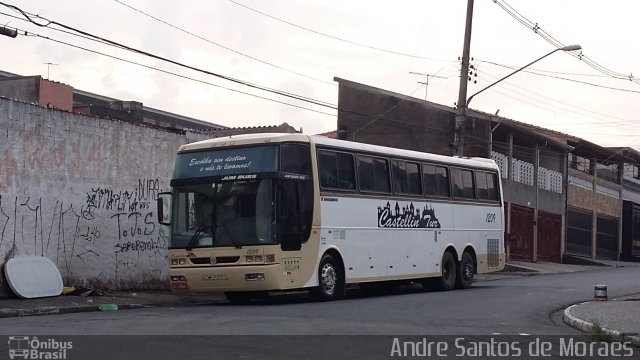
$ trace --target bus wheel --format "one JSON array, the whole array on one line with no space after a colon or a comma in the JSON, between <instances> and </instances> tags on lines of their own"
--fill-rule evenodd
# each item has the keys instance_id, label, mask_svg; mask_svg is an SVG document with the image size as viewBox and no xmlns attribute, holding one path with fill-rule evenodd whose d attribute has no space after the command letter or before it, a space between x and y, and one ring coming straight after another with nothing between
<instances>
[{"instance_id":1,"label":"bus wheel","mask_svg":"<svg viewBox=\"0 0 640 360\"><path fill-rule=\"evenodd\" d=\"M340 267L332 255L326 253L321 260L318 272L319 285L313 290L313 295L317 300L324 301L334 300L340 297L344 294L344 276Z\"/></svg>"},{"instance_id":2,"label":"bus wheel","mask_svg":"<svg viewBox=\"0 0 640 360\"><path fill-rule=\"evenodd\" d=\"M225 292L224 294L228 301L234 304L246 304L250 303L250 302L253 297L253 293L249 292Z\"/></svg>"},{"instance_id":3,"label":"bus wheel","mask_svg":"<svg viewBox=\"0 0 640 360\"><path fill-rule=\"evenodd\" d=\"M455 287L456 282L456 278L457 268L456 260L451 252L446 251L443 256L442 260L441 269L440 285L441 289L446 291L451 290Z\"/></svg>"},{"instance_id":4,"label":"bus wheel","mask_svg":"<svg viewBox=\"0 0 640 360\"><path fill-rule=\"evenodd\" d=\"M473 281L474 271L474 262L473 258L469 252L464 252L461 260L458 267L458 273L456 279L456 287L460 289L465 289L471 287Z\"/></svg>"}]
</instances>

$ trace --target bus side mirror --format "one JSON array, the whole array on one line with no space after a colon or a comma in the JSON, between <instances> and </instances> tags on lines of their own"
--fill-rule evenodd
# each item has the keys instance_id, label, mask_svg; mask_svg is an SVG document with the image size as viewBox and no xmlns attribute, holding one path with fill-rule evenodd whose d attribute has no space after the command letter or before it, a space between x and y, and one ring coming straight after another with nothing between
<instances>
[{"instance_id":1,"label":"bus side mirror","mask_svg":"<svg viewBox=\"0 0 640 360\"><path fill-rule=\"evenodd\" d=\"M300 208L300 202L299 187L297 182L293 180L283 180L280 189L280 197L277 222L278 226L278 232L282 250L285 251L300 251L302 244L302 218Z\"/></svg>"},{"instance_id":2,"label":"bus side mirror","mask_svg":"<svg viewBox=\"0 0 640 360\"><path fill-rule=\"evenodd\" d=\"M158 223L162 225L170 225L170 217L171 211L170 213L171 205L171 193L167 192L163 192L158 194L157 203L157 209Z\"/></svg>"}]
</instances>

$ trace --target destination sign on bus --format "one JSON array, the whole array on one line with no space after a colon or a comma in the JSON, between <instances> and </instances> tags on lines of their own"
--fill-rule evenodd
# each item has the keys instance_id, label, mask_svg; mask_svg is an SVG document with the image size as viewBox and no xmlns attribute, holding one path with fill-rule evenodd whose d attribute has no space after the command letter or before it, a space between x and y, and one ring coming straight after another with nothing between
<instances>
[{"instance_id":1,"label":"destination sign on bus","mask_svg":"<svg viewBox=\"0 0 640 360\"><path fill-rule=\"evenodd\" d=\"M252 174L277 171L277 146L259 146L246 148L226 149L188 153L182 153L177 155L176 165L173 178L180 179L199 177L224 176L243 174Z\"/></svg>"}]
</instances>

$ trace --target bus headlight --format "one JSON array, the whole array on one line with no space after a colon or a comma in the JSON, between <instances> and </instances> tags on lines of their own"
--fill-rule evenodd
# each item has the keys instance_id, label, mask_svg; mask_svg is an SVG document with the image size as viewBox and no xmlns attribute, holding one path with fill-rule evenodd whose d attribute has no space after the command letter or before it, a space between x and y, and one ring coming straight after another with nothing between
<instances>
[{"instance_id":1,"label":"bus headlight","mask_svg":"<svg viewBox=\"0 0 640 360\"><path fill-rule=\"evenodd\" d=\"M254 257L252 256L246 256L246 262L252 262L254 261Z\"/></svg>"},{"instance_id":2,"label":"bus headlight","mask_svg":"<svg viewBox=\"0 0 640 360\"><path fill-rule=\"evenodd\" d=\"M263 260L263 256L259 255L256 255L254 258L254 262L262 262Z\"/></svg>"},{"instance_id":3,"label":"bus headlight","mask_svg":"<svg viewBox=\"0 0 640 360\"><path fill-rule=\"evenodd\" d=\"M274 263L275 261L275 254L267 254L269 255L265 255L265 263Z\"/></svg>"},{"instance_id":4,"label":"bus headlight","mask_svg":"<svg viewBox=\"0 0 640 360\"><path fill-rule=\"evenodd\" d=\"M172 258L171 260L171 264L172 266L181 265L186 265L186 258Z\"/></svg>"}]
</instances>

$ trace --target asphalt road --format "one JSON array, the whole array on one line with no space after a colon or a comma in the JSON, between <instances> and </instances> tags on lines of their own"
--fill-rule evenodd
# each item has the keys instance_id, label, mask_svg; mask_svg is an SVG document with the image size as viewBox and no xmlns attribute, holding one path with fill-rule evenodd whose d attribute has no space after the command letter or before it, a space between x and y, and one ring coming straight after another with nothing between
<instances>
[{"instance_id":1,"label":"asphalt road","mask_svg":"<svg viewBox=\"0 0 640 360\"><path fill-rule=\"evenodd\" d=\"M571 304L592 299L594 284L607 284L610 298L640 292L640 267L624 267L562 274L520 277L475 283L471 289L446 292L432 291L423 292L416 288L374 296L367 296L353 291L346 300L323 303L310 301L305 295L281 295L250 305L220 305L161 308L0 319L0 335L170 335L162 338L154 337L103 337L103 344L129 342L133 338L138 346L157 349L174 342L192 349L216 343L218 355L228 355L232 358L257 358L250 355L236 355L235 351L258 351L264 358L309 357L309 350L317 348L319 343L331 345L310 352L320 358L330 356L322 351L341 351L355 346L359 349L381 347L388 349L394 336L422 336L445 335L468 336L491 335L578 335L577 331L564 325L558 315L560 310ZM278 337L201 337L197 335L287 335ZM344 335L391 335L391 337L361 337ZM322 337L292 337L293 335L326 335ZM286 348L288 357L281 353ZM375 346L367 347L368 342Z\"/></svg>"}]
</instances>

